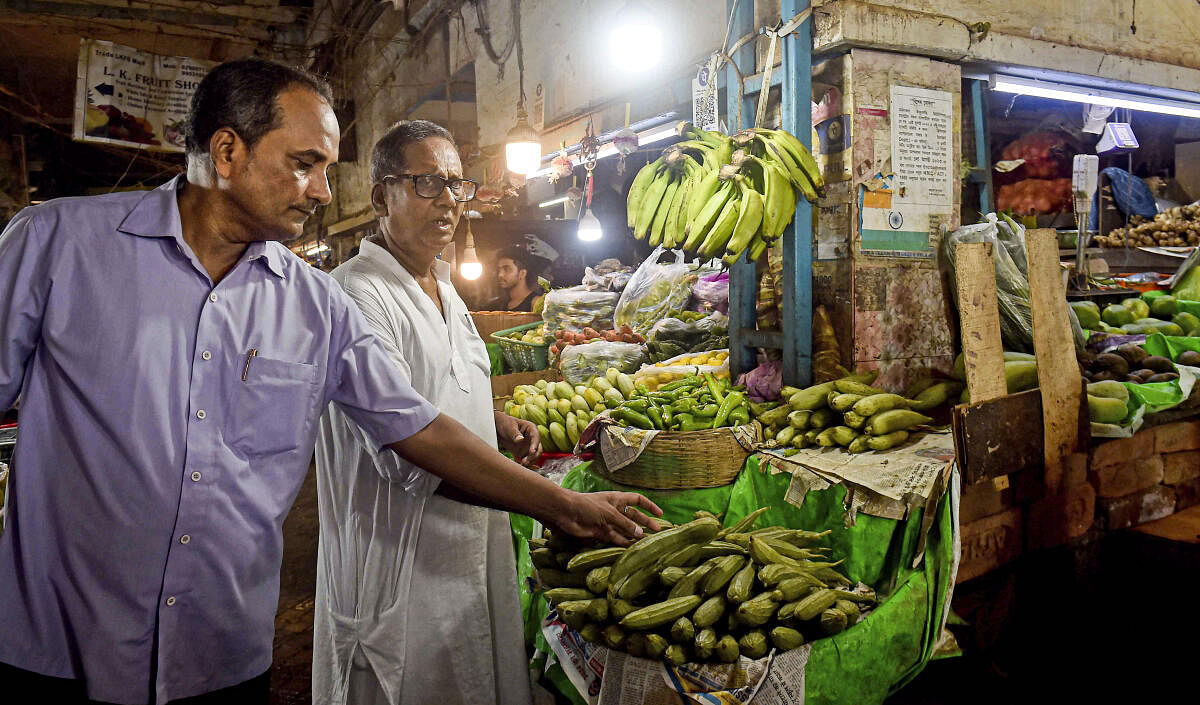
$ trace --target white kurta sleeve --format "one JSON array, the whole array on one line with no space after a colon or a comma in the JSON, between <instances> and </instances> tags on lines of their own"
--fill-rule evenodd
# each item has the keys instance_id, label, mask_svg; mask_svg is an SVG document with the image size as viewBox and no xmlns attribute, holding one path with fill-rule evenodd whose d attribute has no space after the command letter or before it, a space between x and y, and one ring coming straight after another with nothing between
<instances>
[{"instance_id":1,"label":"white kurta sleeve","mask_svg":"<svg viewBox=\"0 0 1200 705\"><path fill-rule=\"evenodd\" d=\"M410 364L401 351L401 342L411 331L407 330L408 322L401 316L389 315L384 292L380 290L375 282L363 276L351 273L344 281L344 289L360 310L382 345L390 359L406 382L412 383L412 372ZM403 459L390 449L378 449L369 437L357 423L341 414L348 431L371 454L376 471L386 479L403 487L405 491L413 492L426 497L432 495L440 483L440 478Z\"/></svg>"}]
</instances>

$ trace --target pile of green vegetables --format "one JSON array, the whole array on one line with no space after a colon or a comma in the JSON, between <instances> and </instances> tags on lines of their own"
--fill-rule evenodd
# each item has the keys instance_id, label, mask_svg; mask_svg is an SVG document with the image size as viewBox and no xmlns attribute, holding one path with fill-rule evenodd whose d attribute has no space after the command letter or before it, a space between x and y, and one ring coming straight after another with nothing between
<instances>
[{"instance_id":1,"label":"pile of green vegetables","mask_svg":"<svg viewBox=\"0 0 1200 705\"><path fill-rule=\"evenodd\" d=\"M684 354L729 348L728 328L724 326L706 325L709 321L707 315L699 312L681 312L659 322L651 330L646 341L648 361L653 364Z\"/></svg>"},{"instance_id":2,"label":"pile of green vegetables","mask_svg":"<svg viewBox=\"0 0 1200 705\"><path fill-rule=\"evenodd\" d=\"M642 657L665 660L676 665L691 662L735 662L742 656L753 659L763 658L772 646L784 652L817 638L839 633L860 620L862 603L874 603L875 594L847 591L850 581L835 568L842 562L828 560L829 549L814 545L828 534L778 527L753 530L753 523L769 508L760 508L731 527L722 528L717 516L697 511L694 521L673 528L660 520L662 530L645 536L627 548L584 543L547 530L542 538L530 540L531 558L547 598L562 621L591 642Z\"/></svg>"},{"instance_id":3,"label":"pile of green vegetables","mask_svg":"<svg viewBox=\"0 0 1200 705\"><path fill-rule=\"evenodd\" d=\"M782 394L787 401L766 409L755 418L764 426L764 438L773 441L789 455L799 449L811 446L829 447L840 446L853 453L888 450L907 442L912 427L933 421L920 412L939 406L959 394L963 385L955 380L935 381L931 379L908 398L869 386L876 373L849 376L803 389L784 387Z\"/></svg>"},{"instance_id":4,"label":"pile of green vegetables","mask_svg":"<svg viewBox=\"0 0 1200 705\"><path fill-rule=\"evenodd\" d=\"M610 408L610 416L621 426L651 430L696 431L749 424L757 406L747 400L744 387L731 387L728 379L715 377L708 373L701 375L689 375L663 386L652 392L640 384L628 399Z\"/></svg>"},{"instance_id":5,"label":"pile of green vegetables","mask_svg":"<svg viewBox=\"0 0 1200 705\"><path fill-rule=\"evenodd\" d=\"M1200 335L1200 317L1180 309L1178 301L1174 296L1152 292L1146 292L1156 294L1124 299L1118 304L1107 305L1102 311L1093 301L1074 301L1069 303L1083 328L1118 335L1128 334L1135 335L1157 333L1173 336L1191 336Z\"/></svg>"}]
</instances>

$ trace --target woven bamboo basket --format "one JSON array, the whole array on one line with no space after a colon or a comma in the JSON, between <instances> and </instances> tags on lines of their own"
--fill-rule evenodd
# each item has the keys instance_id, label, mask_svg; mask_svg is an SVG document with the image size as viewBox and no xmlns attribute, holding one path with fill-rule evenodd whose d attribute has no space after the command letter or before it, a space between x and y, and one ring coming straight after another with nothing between
<instances>
[{"instance_id":1,"label":"woven bamboo basket","mask_svg":"<svg viewBox=\"0 0 1200 705\"><path fill-rule=\"evenodd\" d=\"M695 431L660 431L635 460L617 470L610 470L605 460L605 445L601 442L595 469L603 476L619 484L648 489L688 489L717 487L731 484L738 476L755 444L761 440L761 427L756 423L736 428L723 428ZM630 433L630 430L617 426L608 426L603 432L618 434ZM746 447L735 433L741 435L750 447Z\"/></svg>"}]
</instances>

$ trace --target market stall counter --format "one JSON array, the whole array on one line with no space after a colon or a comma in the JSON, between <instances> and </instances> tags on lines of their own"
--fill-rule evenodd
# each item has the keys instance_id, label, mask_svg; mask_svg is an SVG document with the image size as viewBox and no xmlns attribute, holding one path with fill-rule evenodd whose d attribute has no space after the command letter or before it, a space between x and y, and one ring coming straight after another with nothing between
<instances>
[{"instance_id":1,"label":"market stall counter","mask_svg":"<svg viewBox=\"0 0 1200 705\"><path fill-rule=\"evenodd\" d=\"M957 563L957 475L950 438L944 434L927 434L934 439L927 446L912 444L908 457L925 459L901 464L911 470L876 473L895 481L866 480L869 465L882 469L897 458L890 453L848 454L837 448L808 449L789 457L767 453L750 456L732 484L702 489L649 490L615 484L590 462L578 463L563 478L562 485L580 491L619 489L642 492L664 509L664 519L677 526L712 515L726 528L751 519L739 532L779 527L812 531L846 580L845 593L876 596L878 603L863 599L861 619L828 629L829 636L805 630L806 643L786 651L768 644L762 658L747 658L745 643L737 663L720 663L714 655L700 663L690 643L684 650L694 659L681 665L637 656L586 641L545 598L545 587L531 559L529 540L537 546L543 530L526 517L512 517L527 641L534 652L532 666L544 685L576 703L625 705L673 701L683 694L728 692L740 702L788 705L794 703L879 703L914 677L931 658L942 640ZM750 632L721 618L718 631ZM753 593L760 596L765 587L755 580ZM664 642L671 640L668 629L658 628ZM942 451L919 454L935 446Z\"/></svg>"}]
</instances>

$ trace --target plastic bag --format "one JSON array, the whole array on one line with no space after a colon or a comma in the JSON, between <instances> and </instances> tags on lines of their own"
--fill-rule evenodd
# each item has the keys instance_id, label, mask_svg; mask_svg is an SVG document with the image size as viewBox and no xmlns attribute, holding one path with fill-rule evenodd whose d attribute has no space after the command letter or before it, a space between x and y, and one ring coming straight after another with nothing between
<instances>
[{"instance_id":1,"label":"plastic bag","mask_svg":"<svg viewBox=\"0 0 1200 705\"><path fill-rule=\"evenodd\" d=\"M812 367L815 383L821 383L841 378L846 376L850 373L841 363L840 350L837 339L836 334L826 308L821 305L814 307L812 324L813 356Z\"/></svg>"},{"instance_id":2,"label":"plastic bag","mask_svg":"<svg viewBox=\"0 0 1200 705\"><path fill-rule=\"evenodd\" d=\"M704 312L715 311L727 315L729 302L729 276L727 272L719 272L711 275L702 276L698 279L693 288L693 310Z\"/></svg>"},{"instance_id":3,"label":"plastic bag","mask_svg":"<svg viewBox=\"0 0 1200 705\"><path fill-rule=\"evenodd\" d=\"M1111 192L1117 208L1127 216L1138 215L1152 219L1159 211L1153 193L1145 181L1118 167L1107 167L1100 172L1101 176L1107 177L1111 188ZM1098 223L1098 211L1099 189L1093 196L1089 219L1093 227Z\"/></svg>"},{"instance_id":4,"label":"plastic bag","mask_svg":"<svg viewBox=\"0 0 1200 705\"><path fill-rule=\"evenodd\" d=\"M587 266L582 282L583 287L590 291L603 291L622 292L633 274L626 269L603 272Z\"/></svg>"},{"instance_id":5,"label":"plastic bag","mask_svg":"<svg viewBox=\"0 0 1200 705\"><path fill-rule=\"evenodd\" d=\"M1165 282L1172 286L1171 292L1176 298L1191 301L1200 301L1200 269L1196 266L1200 261L1200 248L1196 248L1179 266L1173 276Z\"/></svg>"},{"instance_id":6,"label":"plastic bag","mask_svg":"<svg viewBox=\"0 0 1200 705\"><path fill-rule=\"evenodd\" d=\"M718 312L705 317L690 319L697 315L696 311L682 314L687 320L676 317L665 318L653 326L646 336L649 362L658 362L690 352L697 352L727 348L729 344L727 316Z\"/></svg>"},{"instance_id":7,"label":"plastic bag","mask_svg":"<svg viewBox=\"0 0 1200 705\"><path fill-rule=\"evenodd\" d=\"M767 248L767 269L762 273L758 285L758 291L756 299L756 319L757 327L761 330L779 330L781 317L780 308L782 297L782 246L779 242Z\"/></svg>"},{"instance_id":8,"label":"plastic bag","mask_svg":"<svg viewBox=\"0 0 1200 705\"><path fill-rule=\"evenodd\" d=\"M773 401L779 399L782 386L782 360L773 359L763 362L753 369L739 376L736 384L746 386L748 398L753 402Z\"/></svg>"},{"instance_id":9,"label":"plastic bag","mask_svg":"<svg viewBox=\"0 0 1200 705\"><path fill-rule=\"evenodd\" d=\"M704 273L685 261L683 251L674 251L675 262L659 263L659 258L664 252L663 247L657 247L651 255L641 264L628 283L617 304L614 319L616 325L630 325L634 331L646 335L655 323L669 316L671 312L683 311L698 277Z\"/></svg>"},{"instance_id":10,"label":"plastic bag","mask_svg":"<svg viewBox=\"0 0 1200 705\"><path fill-rule=\"evenodd\" d=\"M663 385L689 375L710 373L717 377L729 378L728 349L694 353L687 353L650 365L643 365L634 375L635 382L644 384L652 391Z\"/></svg>"},{"instance_id":11,"label":"plastic bag","mask_svg":"<svg viewBox=\"0 0 1200 705\"><path fill-rule=\"evenodd\" d=\"M612 366L622 372L632 372L641 366L645 358L645 348L640 344L604 341L596 341L580 345L567 346L562 352L559 359L560 371L565 381L573 385L586 383L594 377L603 375Z\"/></svg>"},{"instance_id":12,"label":"plastic bag","mask_svg":"<svg viewBox=\"0 0 1200 705\"><path fill-rule=\"evenodd\" d=\"M959 228L943 240L942 257L949 270L952 282L956 280L955 248L957 244L991 242L996 273L998 305L1003 346L1006 351L1030 353L1034 352L1029 285L1026 275L1027 267L1024 244L1025 228L1011 221L1005 221L1005 233L1002 239L996 215L989 212L984 222ZM1074 311L1068 306L1068 314L1077 351L1082 351L1086 341Z\"/></svg>"},{"instance_id":13,"label":"plastic bag","mask_svg":"<svg viewBox=\"0 0 1200 705\"><path fill-rule=\"evenodd\" d=\"M614 310L621 295L615 292L605 291L589 291L583 285L569 288L552 290L545 295L542 313L542 317L548 333L552 334L561 328L573 332L581 332L586 326L597 330L608 330L614 328L613 321Z\"/></svg>"}]
</instances>

